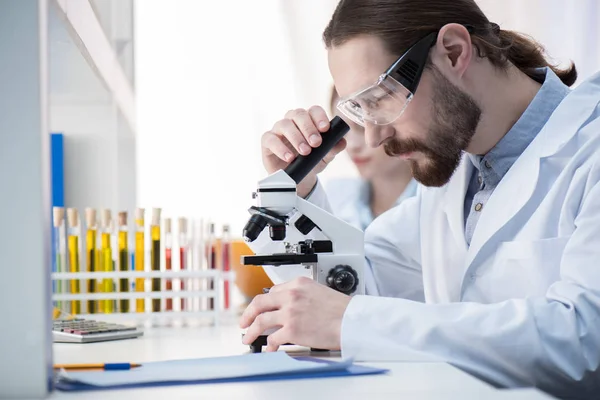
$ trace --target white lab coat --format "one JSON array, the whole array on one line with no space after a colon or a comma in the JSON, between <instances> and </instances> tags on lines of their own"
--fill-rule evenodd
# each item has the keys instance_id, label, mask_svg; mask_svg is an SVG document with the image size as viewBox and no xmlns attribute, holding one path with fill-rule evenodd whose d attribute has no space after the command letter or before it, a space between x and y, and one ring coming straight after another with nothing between
<instances>
[{"instance_id":1,"label":"white lab coat","mask_svg":"<svg viewBox=\"0 0 600 400\"><path fill-rule=\"evenodd\" d=\"M501 181L484 207L469 248L465 242L463 204L473 165L465 158L448 184L441 188L422 188L418 194L376 219L366 231L365 244L367 267L373 282L367 289L376 296L353 296L343 317L341 339L343 356L364 360L402 360L410 352L419 352L450 363L502 387L535 386L559 396L600 396L600 78L599 74L569 94L555 111L545 126ZM310 196L310 201L325 208L329 205L320 185ZM291 278L291 270L269 271L274 282Z\"/></svg>"}]
</instances>

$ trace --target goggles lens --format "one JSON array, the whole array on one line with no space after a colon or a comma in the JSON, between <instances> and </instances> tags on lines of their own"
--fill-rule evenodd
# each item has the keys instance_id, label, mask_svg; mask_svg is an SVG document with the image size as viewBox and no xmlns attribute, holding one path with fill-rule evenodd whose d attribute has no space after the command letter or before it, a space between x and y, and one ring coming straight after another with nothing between
<instances>
[{"instance_id":1,"label":"goggles lens","mask_svg":"<svg viewBox=\"0 0 600 400\"><path fill-rule=\"evenodd\" d=\"M364 127L367 122L377 125L386 125L392 123L401 116L413 96L411 92L401 84L389 75L382 75L377 83L359 92L340 100L337 105L338 110L352 121Z\"/></svg>"}]
</instances>

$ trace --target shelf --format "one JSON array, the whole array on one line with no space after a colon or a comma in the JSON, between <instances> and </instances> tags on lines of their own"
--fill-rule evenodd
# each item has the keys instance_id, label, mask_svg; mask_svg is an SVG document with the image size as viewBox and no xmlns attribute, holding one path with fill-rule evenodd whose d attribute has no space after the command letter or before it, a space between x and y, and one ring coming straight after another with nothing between
<instances>
[{"instance_id":1,"label":"shelf","mask_svg":"<svg viewBox=\"0 0 600 400\"><path fill-rule=\"evenodd\" d=\"M59 18L65 26L73 42L91 69L106 89L126 121L132 132L136 133L135 98L132 82L128 79L115 50L107 37L94 9L88 0L54 0L55 8ZM97 90L92 83L92 89Z\"/></svg>"},{"instance_id":2,"label":"shelf","mask_svg":"<svg viewBox=\"0 0 600 400\"><path fill-rule=\"evenodd\" d=\"M49 56L49 110L50 132L61 132L64 136L64 205L82 210L87 207L131 210L136 207L137 151L136 102L133 84L133 25L132 1L108 0L92 3L88 0L50 0L48 10ZM122 38L129 41L125 48L118 48ZM104 7L100 13L97 8L99 4L109 6L107 13ZM119 13L126 6L130 7L129 12Z\"/></svg>"}]
</instances>

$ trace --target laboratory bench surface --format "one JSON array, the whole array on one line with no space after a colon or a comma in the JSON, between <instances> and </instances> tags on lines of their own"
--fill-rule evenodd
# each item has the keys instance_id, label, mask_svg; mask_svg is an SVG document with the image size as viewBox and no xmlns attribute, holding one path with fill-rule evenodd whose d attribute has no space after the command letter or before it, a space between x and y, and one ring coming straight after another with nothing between
<instances>
[{"instance_id":1,"label":"laboratory bench surface","mask_svg":"<svg viewBox=\"0 0 600 400\"><path fill-rule=\"evenodd\" d=\"M551 398L534 389L512 390L499 390L448 364L425 362L375 362L364 364L389 369L388 373L380 375L310 379L171 386L150 388L77 392L53 392L49 399L145 399L212 399L216 398L249 400L284 399L398 399L431 400L435 399L512 400L546 400ZM54 363L146 362L179 359L212 357L243 354L248 352L249 348L241 343L241 332L233 322L219 326L146 328L143 337L136 339L84 344L54 343ZM285 347L292 354L307 355L307 351L298 347ZM324 353L313 353L314 357Z\"/></svg>"}]
</instances>

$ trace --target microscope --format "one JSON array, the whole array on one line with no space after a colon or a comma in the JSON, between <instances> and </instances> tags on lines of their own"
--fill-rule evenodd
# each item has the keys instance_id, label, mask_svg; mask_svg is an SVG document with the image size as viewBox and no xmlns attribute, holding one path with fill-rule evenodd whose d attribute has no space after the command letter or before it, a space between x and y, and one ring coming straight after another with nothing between
<instances>
[{"instance_id":1,"label":"microscope","mask_svg":"<svg viewBox=\"0 0 600 400\"><path fill-rule=\"evenodd\" d=\"M268 225L269 239L264 235L260 237L262 254L241 257L241 264L248 266L274 266L280 268L300 265L310 271L312 277L315 281L347 295L364 294L364 236L363 232L297 195L296 186L348 132L349 126L338 116L331 121L329 131L322 134L322 144L305 157L300 155L284 170L280 170L259 181L257 189L252 198L257 199L257 206L252 206L249 210L251 216L243 231L244 239L248 242L254 242ZM267 342L269 331L258 337L250 346L252 353L260 353ZM296 229L302 239L294 243L285 240L289 229ZM308 238L315 229L320 232L323 239ZM292 217L300 215L292 225Z\"/></svg>"}]
</instances>

